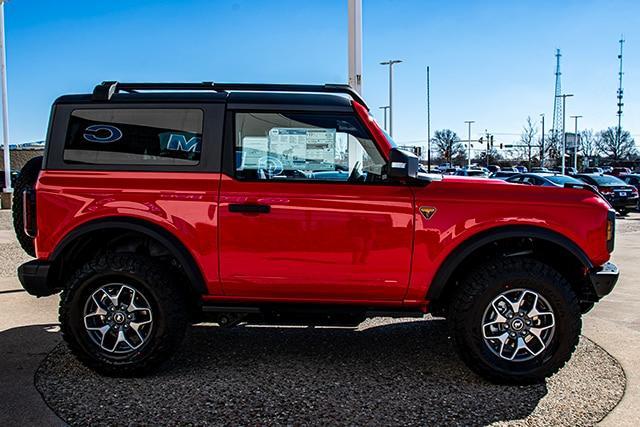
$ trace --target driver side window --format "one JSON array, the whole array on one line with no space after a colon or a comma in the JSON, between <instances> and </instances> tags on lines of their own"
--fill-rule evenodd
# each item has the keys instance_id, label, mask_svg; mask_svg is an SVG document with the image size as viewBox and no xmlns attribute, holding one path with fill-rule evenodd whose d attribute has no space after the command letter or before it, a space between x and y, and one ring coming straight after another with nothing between
<instances>
[{"instance_id":1,"label":"driver side window","mask_svg":"<svg viewBox=\"0 0 640 427\"><path fill-rule=\"evenodd\" d=\"M237 179L284 181L337 181L357 183L362 182L382 182L386 180L386 162L365 130L353 115L334 114L238 112L235 116L235 175Z\"/></svg>"}]
</instances>

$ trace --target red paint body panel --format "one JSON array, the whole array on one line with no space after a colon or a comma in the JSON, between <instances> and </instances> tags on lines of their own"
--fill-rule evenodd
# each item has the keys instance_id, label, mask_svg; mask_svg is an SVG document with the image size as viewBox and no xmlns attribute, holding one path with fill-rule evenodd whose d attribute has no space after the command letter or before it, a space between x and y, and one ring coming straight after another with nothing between
<instances>
[{"instance_id":1,"label":"red paint body panel","mask_svg":"<svg viewBox=\"0 0 640 427\"><path fill-rule=\"evenodd\" d=\"M220 192L220 271L225 295L242 297L335 300L345 299L401 301L409 283L414 224L413 195L410 187L399 185L364 185L340 183L268 182L239 181L223 175ZM265 214L229 213L229 203L238 204L263 204L271 206L271 213Z\"/></svg>"},{"instance_id":2,"label":"red paint body panel","mask_svg":"<svg viewBox=\"0 0 640 427\"><path fill-rule=\"evenodd\" d=\"M428 221L416 211L416 230L412 282L406 297L407 303L424 299L427 290L439 267L458 246L471 237L485 231L511 225L529 225L556 232L577 244L595 265L604 264L610 257L606 245L606 224L608 204L589 191L556 187L525 186L496 180L456 177L446 177L441 181L436 181L416 190L416 207L429 206L437 208L435 213Z\"/></svg>"},{"instance_id":3,"label":"red paint body panel","mask_svg":"<svg viewBox=\"0 0 640 427\"><path fill-rule=\"evenodd\" d=\"M378 185L310 182L240 181L218 173L66 171L44 170L36 186L38 235L35 244L38 258L47 260L66 235L81 225L102 218L137 218L164 228L178 239L191 254L205 279L208 291L205 300L224 302L324 302L388 307L411 306L427 310L426 295L433 278L444 261L461 244L477 234L494 228L519 224L539 227L559 233L577 244L596 266L610 259L606 244L606 220L609 207L602 199L586 190L516 185L493 180L449 177L423 185ZM364 107L354 102L354 109L387 159L392 145ZM229 212L229 204L261 204L271 206L268 214ZM422 205L437 208L435 213L428 221L418 211Z\"/></svg>"},{"instance_id":4,"label":"red paint body panel","mask_svg":"<svg viewBox=\"0 0 640 427\"><path fill-rule=\"evenodd\" d=\"M218 276L217 209L220 174L195 173L76 171L52 171L46 170L41 173L37 186L37 199L38 233L35 243L38 258L47 259L64 237L78 227L93 220L108 218L135 218L147 221L165 229L181 241L197 262L211 293L219 294L221 290Z\"/></svg>"}]
</instances>

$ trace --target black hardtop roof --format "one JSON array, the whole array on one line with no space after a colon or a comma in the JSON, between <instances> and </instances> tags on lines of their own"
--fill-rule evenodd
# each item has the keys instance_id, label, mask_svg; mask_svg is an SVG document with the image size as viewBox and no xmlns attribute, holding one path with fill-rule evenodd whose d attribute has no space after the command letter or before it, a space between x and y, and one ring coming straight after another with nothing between
<instances>
[{"instance_id":1,"label":"black hardtop roof","mask_svg":"<svg viewBox=\"0 0 640 427\"><path fill-rule=\"evenodd\" d=\"M318 106L329 107L351 107L350 98L366 106L363 99L348 85L331 84L319 85L263 84L229 83L214 83L210 82L196 83L122 83L108 81L96 86L92 94L65 95L58 98L54 103L58 104L104 102L115 103L152 102L206 102L210 103L225 102L236 104L266 104Z\"/></svg>"}]
</instances>

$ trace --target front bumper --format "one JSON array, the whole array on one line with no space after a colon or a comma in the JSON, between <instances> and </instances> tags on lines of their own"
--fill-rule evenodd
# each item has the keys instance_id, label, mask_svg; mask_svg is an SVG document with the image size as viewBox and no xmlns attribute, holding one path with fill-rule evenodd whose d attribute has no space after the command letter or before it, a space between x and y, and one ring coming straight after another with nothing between
<instances>
[{"instance_id":1,"label":"front bumper","mask_svg":"<svg viewBox=\"0 0 640 427\"><path fill-rule=\"evenodd\" d=\"M37 260L33 260L28 262L27 262L18 267L18 277L24 289L31 295L41 297L52 295L58 292L60 290L50 287L50 269L51 265L49 262Z\"/></svg>"},{"instance_id":2,"label":"front bumper","mask_svg":"<svg viewBox=\"0 0 640 427\"><path fill-rule=\"evenodd\" d=\"M617 283L619 276L619 270L617 266L611 262L608 262L604 265L592 270L589 274L590 281L595 295L600 299L610 293Z\"/></svg>"}]
</instances>

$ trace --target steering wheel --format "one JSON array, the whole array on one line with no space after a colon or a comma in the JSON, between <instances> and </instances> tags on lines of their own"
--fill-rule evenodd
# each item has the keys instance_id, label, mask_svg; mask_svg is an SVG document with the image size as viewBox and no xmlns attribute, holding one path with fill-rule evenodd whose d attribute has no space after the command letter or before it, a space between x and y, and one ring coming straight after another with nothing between
<instances>
[{"instance_id":1,"label":"steering wheel","mask_svg":"<svg viewBox=\"0 0 640 427\"><path fill-rule=\"evenodd\" d=\"M357 182L361 180L362 174L360 171L360 161L357 161L354 165L354 166L347 180L347 182Z\"/></svg>"}]
</instances>

